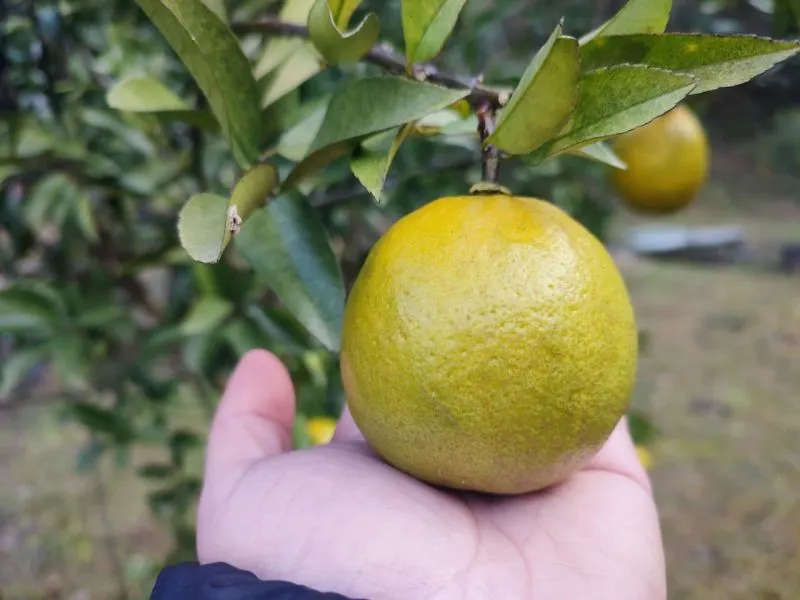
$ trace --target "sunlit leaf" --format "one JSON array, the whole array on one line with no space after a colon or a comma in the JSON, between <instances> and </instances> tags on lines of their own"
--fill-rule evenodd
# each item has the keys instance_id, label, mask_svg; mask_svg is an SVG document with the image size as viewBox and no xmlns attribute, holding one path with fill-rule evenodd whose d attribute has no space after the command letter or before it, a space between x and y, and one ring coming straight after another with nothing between
<instances>
[{"instance_id":1,"label":"sunlit leaf","mask_svg":"<svg viewBox=\"0 0 800 600\"><path fill-rule=\"evenodd\" d=\"M261 100L261 108L267 108L291 92L322 71L324 64L322 58L316 50L311 42L306 42L294 48L289 57L275 69L269 77L266 89Z\"/></svg>"},{"instance_id":2,"label":"sunlit leaf","mask_svg":"<svg viewBox=\"0 0 800 600\"><path fill-rule=\"evenodd\" d=\"M459 15L467 0L402 0L402 19L406 53L408 63L424 62L432 59L439 53L455 27Z\"/></svg>"},{"instance_id":3,"label":"sunlit leaf","mask_svg":"<svg viewBox=\"0 0 800 600\"><path fill-rule=\"evenodd\" d=\"M663 33L666 29L672 9L672 0L629 0L611 19L592 32L581 38L580 44L583 45L600 36L611 36L644 33Z\"/></svg>"},{"instance_id":4,"label":"sunlit leaf","mask_svg":"<svg viewBox=\"0 0 800 600\"><path fill-rule=\"evenodd\" d=\"M330 98L324 97L313 102L313 107L305 117L284 133L279 142L277 150L280 155L295 162L302 160L307 154L315 138L325 116Z\"/></svg>"},{"instance_id":5,"label":"sunlit leaf","mask_svg":"<svg viewBox=\"0 0 800 600\"><path fill-rule=\"evenodd\" d=\"M309 45L306 41L297 38L285 37L273 37L267 40L264 50L254 70L255 76L260 79L278 67L302 45ZM282 22L299 25L306 25L309 13L316 0L286 0L278 16Z\"/></svg>"},{"instance_id":6,"label":"sunlit leaf","mask_svg":"<svg viewBox=\"0 0 800 600\"><path fill-rule=\"evenodd\" d=\"M511 154L526 154L541 146L559 132L567 122L578 100L578 83L580 68L578 57L578 42L574 38L561 36L562 28L559 24L546 43L535 56L523 76L508 104L500 113L495 131L486 141Z\"/></svg>"},{"instance_id":7,"label":"sunlit leaf","mask_svg":"<svg viewBox=\"0 0 800 600\"><path fill-rule=\"evenodd\" d=\"M137 2L156 26L188 69L208 100L209 104L221 127L239 164L245 168L258 161L262 137L261 113L259 109L259 92L252 74L249 60L244 54L236 37L222 20L199 0L137 0Z\"/></svg>"},{"instance_id":8,"label":"sunlit leaf","mask_svg":"<svg viewBox=\"0 0 800 600\"><path fill-rule=\"evenodd\" d=\"M672 109L687 96L696 85L694 78L689 75L638 65L620 65L610 68L597 70L584 75L580 83L579 101L568 125L559 136L531 155L544 157L579 148L631 130L643 125Z\"/></svg>"},{"instance_id":9,"label":"sunlit leaf","mask_svg":"<svg viewBox=\"0 0 800 600\"><path fill-rule=\"evenodd\" d=\"M581 48L581 67L586 71L622 63L635 63L690 74L699 81L692 93L697 94L720 88L739 85L768 70L778 63L800 52L800 42L790 41L779 41L753 36L724 36L697 34L664 34L660 35L635 35L598 38Z\"/></svg>"},{"instance_id":10,"label":"sunlit leaf","mask_svg":"<svg viewBox=\"0 0 800 600\"><path fill-rule=\"evenodd\" d=\"M328 64L335 65L357 62L369 51L378 40L380 29L378 17L372 13L368 14L359 25L350 31L343 31L337 26L333 12L329 6L330 0L317 0L310 13L307 25L310 37L316 48L324 58Z\"/></svg>"},{"instance_id":11,"label":"sunlit leaf","mask_svg":"<svg viewBox=\"0 0 800 600\"><path fill-rule=\"evenodd\" d=\"M274 198L267 208L259 210L249 219L235 239L235 246L258 276L278 297L286 308L326 347L338 351L345 295L341 272L331 246L327 231L315 212L301 196L285 195Z\"/></svg>"}]
</instances>

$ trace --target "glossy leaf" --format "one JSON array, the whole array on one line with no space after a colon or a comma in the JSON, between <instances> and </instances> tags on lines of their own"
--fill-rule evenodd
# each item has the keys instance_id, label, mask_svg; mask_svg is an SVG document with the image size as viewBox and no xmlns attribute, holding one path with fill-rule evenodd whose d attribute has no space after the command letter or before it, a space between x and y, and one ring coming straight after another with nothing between
<instances>
[{"instance_id":1,"label":"glossy leaf","mask_svg":"<svg viewBox=\"0 0 800 600\"><path fill-rule=\"evenodd\" d=\"M544 46L538 52L525 72L509 103L500 113L494 133L486 141L512 155L527 154L544 144L560 131L568 121L578 99L578 82L580 70L578 42L574 38L562 36L562 28L559 24Z\"/></svg>"},{"instance_id":2,"label":"glossy leaf","mask_svg":"<svg viewBox=\"0 0 800 600\"><path fill-rule=\"evenodd\" d=\"M584 158L622 170L627 170L627 164L613 151L609 145L603 142L598 142L581 148L571 153Z\"/></svg>"},{"instance_id":3,"label":"glossy leaf","mask_svg":"<svg viewBox=\"0 0 800 600\"><path fill-rule=\"evenodd\" d=\"M585 146L631 130L641 126L672 109L686 97L697 84L692 76L639 65L619 65L611 68L597 70L587 74L581 79L579 102L568 125L560 136L542 148L544 156L550 156Z\"/></svg>"},{"instance_id":4,"label":"glossy leaf","mask_svg":"<svg viewBox=\"0 0 800 600\"><path fill-rule=\"evenodd\" d=\"M181 329L184 335L191 336L206 333L216 328L223 323L226 318L232 314L234 307L231 302L222 298L214 296L206 296L199 299L193 304L189 313L181 325Z\"/></svg>"},{"instance_id":5,"label":"glossy leaf","mask_svg":"<svg viewBox=\"0 0 800 600\"><path fill-rule=\"evenodd\" d=\"M467 0L402 0L402 20L407 62L410 64L428 61L435 57L441 50L454 29L459 15Z\"/></svg>"},{"instance_id":6,"label":"glossy leaf","mask_svg":"<svg viewBox=\"0 0 800 600\"><path fill-rule=\"evenodd\" d=\"M439 110L468 95L468 90L454 90L431 84L409 80L402 77L374 77L352 80L344 85L332 98L322 124L310 151L315 152L330 145L400 126Z\"/></svg>"},{"instance_id":7,"label":"glossy leaf","mask_svg":"<svg viewBox=\"0 0 800 600\"><path fill-rule=\"evenodd\" d=\"M329 6L331 0L317 0L310 13L307 25L310 38L319 52L330 66L357 62L374 46L379 37L380 27L378 17L372 13L368 14L357 27L350 31L344 31L337 26L334 14Z\"/></svg>"},{"instance_id":8,"label":"glossy leaf","mask_svg":"<svg viewBox=\"0 0 800 600\"><path fill-rule=\"evenodd\" d=\"M315 212L301 196L285 195L274 199L267 208L260 210L249 219L235 239L235 246L260 279L276 294L283 304L313 336L327 348L336 351L339 347L345 295L341 272L331 246L327 231Z\"/></svg>"},{"instance_id":9,"label":"glossy leaf","mask_svg":"<svg viewBox=\"0 0 800 600\"><path fill-rule=\"evenodd\" d=\"M690 74L699 81L692 93L697 94L720 88L739 85L768 70L778 63L800 52L800 42L790 41L779 41L753 36L724 36L693 34L664 34L660 35L636 35L598 38L581 49L582 68L586 71L622 63L635 63Z\"/></svg>"},{"instance_id":10,"label":"glossy leaf","mask_svg":"<svg viewBox=\"0 0 800 600\"><path fill-rule=\"evenodd\" d=\"M413 124L408 124L398 129L390 131L389 144L381 144L377 147L371 147L365 143L358 148L352 157L350 163L351 170L361 183L372 195L378 203L380 203L384 184L392 163L400 147L408 134L413 128Z\"/></svg>"},{"instance_id":11,"label":"glossy leaf","mask_svg":"<svg viewBox=\"0 0 800 600\"><path fill-rule=\"evenodd\" d=\"M128 78L119 82L110 89L106 97L107 104L112 108L125 112L142 113L149 113L163 119L183 122L212 130L218 129L218 124L212 115L206 112L193 109L159 81L153 78L145 76L138 76Z\"/></svg>"},{"instance_id":12,"label":"glossy leaf","mask_svg":"<svg viewBox=\"0 0 800 600\"><path fill-rule=\"evenodd\" d=\"M672 0L629 0L614 16L594 31L581 38L580 44L583 45L600 36L612 36L642 33L662 33L666 30L672 9Z\"/></svg>"},{"instance_id":13,"label":"glossy leaf","mask_svg":"<svg viewBox=\"0 0 800 600\"><path fill-rule=\"evenodd\" d=\"M205 263L214 263L219 260L233 234L249 217L258 206L264 205L278 183L277 170L270 164L259 164L246 172L236 185L229 200L213 194L203 193L192 197L179 214L178 229L181 244L193 259Z\"/></svg>"},{"instance_id":14,"label":"glossy leaf","mask_svg":"<svg viewBox=\"0 0 800 600\"><path fill-rule=\"evenodd\" d=\"M136 0L188 69L203 92L227 139L234 155L241 166L248 167L259 159L262 133L261 113L259 109L259 92L252 74L249 60L244 54L236 37L221 19L199 0Z\"/></svg>"}]
</instances>

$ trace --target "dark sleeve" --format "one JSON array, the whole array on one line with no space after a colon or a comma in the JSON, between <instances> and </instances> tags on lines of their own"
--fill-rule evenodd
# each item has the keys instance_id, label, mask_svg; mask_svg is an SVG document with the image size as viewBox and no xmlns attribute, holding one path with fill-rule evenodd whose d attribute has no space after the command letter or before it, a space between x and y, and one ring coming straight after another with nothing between
<instances>
[{"instance_id":1,"label":"dark sleeve","mask_svg":"<svg viewBox=\"0 0 800 600\"><path fill-rule=\"evenodd\" d=\"M252 573L240 570L224 563L201 565L194 563L183 563L178 565L166 568L158 575L150 600L354 600L338 594L315 591L307 587L280 581L261 581Z\"/></svg>"}]
</instances>

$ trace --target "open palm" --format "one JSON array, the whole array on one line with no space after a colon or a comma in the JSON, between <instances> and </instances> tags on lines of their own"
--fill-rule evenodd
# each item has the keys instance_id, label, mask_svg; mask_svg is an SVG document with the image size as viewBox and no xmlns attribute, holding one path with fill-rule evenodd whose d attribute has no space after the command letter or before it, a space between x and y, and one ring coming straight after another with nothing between
<instances>
[{"instance_id":1,"label":"open palm","mask_svg":"<svg viewBox=\"0 0 800 600\"><path fill-rule=\"evenodd\" d=\"M639 463L623 421L593 462L566 482L541 493L505 498L443 491L420 482L387 465L373 454L346 412L331 444L301 451L291 451L291 427L294 416L294 394L288 373L274 355L256 350L244 357L230 381L212 426L198 520L198 553L202 563L222 561L253 572L263 579L282 579L351 597L375 600L528 600L662 600L666 598L664 564L658 520L646 475Z\"/></svg>"}]
</instances>

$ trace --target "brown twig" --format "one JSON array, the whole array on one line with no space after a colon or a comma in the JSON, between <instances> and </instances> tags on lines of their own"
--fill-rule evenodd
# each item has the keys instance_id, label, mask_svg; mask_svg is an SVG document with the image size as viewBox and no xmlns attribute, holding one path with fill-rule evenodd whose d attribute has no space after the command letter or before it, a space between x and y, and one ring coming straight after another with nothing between
<instances>
[{"instance_id":1,"label":"brown twig","mask_svg":"<svg viewBox=\"0 0 800 600\"><path fill-rule=\"evenodd\" d=\"M487 88L479 84L469 82L459 77L441 71L433 64L407 65L403 56L397 53L389 44L379 43L366 54L363 60L380 67L389 72L397 75L408 74L419 80L429 81L452 89L469 89L470 93L467 99L472 104L488 104L493 107L497 108L501 106L501 92ZM240 22L231 24L231 29L238 34L269 34L278 36L308 38L309 34L308 29L301 25L286 22L273 18L265 18L256 22Z\"/></svg>"},{"instance_id":2,"label":"brown twig","mask_svg":"<svg viewBox=\"0 0 800 600\"><path fill-rule=\"evenodd\" d=\"M485 183L497 183L499 175L500 155L499 151L495 146L485 143L489 136L494 132L496 123L496 117L495 108L487 103L475 109L479 123L478 129L482 145L482 163L483 167L482 178Z\"/></svg>"}]
</instances>

